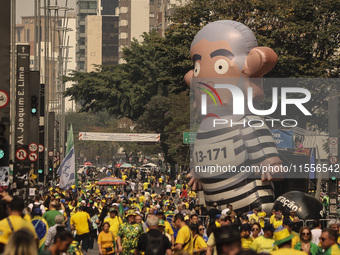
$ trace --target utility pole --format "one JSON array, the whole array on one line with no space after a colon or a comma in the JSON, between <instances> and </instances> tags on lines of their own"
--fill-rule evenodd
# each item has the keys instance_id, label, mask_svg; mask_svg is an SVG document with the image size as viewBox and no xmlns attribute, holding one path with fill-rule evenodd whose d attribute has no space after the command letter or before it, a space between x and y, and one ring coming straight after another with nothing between
<instances>
[{"instance_id":1,"label":"utility pole","mask_svg":"<svg viewBox=\"0 0 340 255\"><path fill-rule=\"evenodd\" d=\"M335 169L334 165L339 163L338 160L338 128L339 130L338 123L338 106L339 108L338 99L338 92L339 94L338 88L335 86L329 90L329 102L328 106L329 114L329 169L329 178L328 182L329 194L329 209L330 215L337 215L338 195L338 174L330 169Z\"/></svg>"}]
</instances>

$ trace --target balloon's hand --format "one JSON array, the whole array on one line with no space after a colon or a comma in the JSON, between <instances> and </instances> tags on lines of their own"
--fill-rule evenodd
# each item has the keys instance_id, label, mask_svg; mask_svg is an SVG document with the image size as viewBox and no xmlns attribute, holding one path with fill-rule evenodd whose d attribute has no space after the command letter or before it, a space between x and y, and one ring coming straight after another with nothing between
<instances>
[{"instance_id":1,"label":"balloon's hand","mask_svg":"<svg viewBox=\"0 0 340 255\"><path fill-rule=\"evenodd\" d=\"M192 172L191 170L191 172L187 174L186 178L189 179L190 179L188 183L188 186L192 188L191 189L195 191L199 191L203 190L202 184L200 182L198 178L194 178Z\"/></svg>"},{"instance_id":2,"label":"balloon's hand","mask_svg":"<svg viewBox=\"0 0 340 255\"><path fill-rule=\"evenodd\" d=\"M277 157L270 157L259 163L254 166L258 166L258 171L255 175L261 175L261 180L264 181L273 181L282 180L283 178L284 171L283 170L282 161Z\"/></svg>"}]
</instances>

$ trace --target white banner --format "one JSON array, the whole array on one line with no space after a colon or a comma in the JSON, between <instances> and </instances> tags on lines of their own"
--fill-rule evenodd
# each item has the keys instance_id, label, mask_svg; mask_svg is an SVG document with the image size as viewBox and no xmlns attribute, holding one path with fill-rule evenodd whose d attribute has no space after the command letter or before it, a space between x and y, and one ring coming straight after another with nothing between
<instances>
[{"instance_id":1,"label":"white banner","mask_svg":"<svg viewBox=\"0 0 340 255\"><path fill-rule=\"evenodd\" d=\"M80 132L79 135L79 140L103 141L121 141L142 142L159 142L160 140L160 134L158 134L152 133L154 134L146 133L107 133L87 132Z\"/></svg>"}]
</instances>

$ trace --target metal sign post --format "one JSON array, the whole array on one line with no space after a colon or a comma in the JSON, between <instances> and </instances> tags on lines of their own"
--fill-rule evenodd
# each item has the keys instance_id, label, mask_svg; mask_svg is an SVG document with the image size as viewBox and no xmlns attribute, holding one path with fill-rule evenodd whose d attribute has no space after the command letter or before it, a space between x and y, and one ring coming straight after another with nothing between
<instances>
[{"instance_id":1,"label":"metal sign post","mask_svg":"<svg viewBox=\"0 0 340 255\"><path fill-rule=\"evenodd\" d=\"M330 90L329 95L329 102L328 106L329 114L329 152L330 150L329 157L329 169L335 169L335 167L331 168L331 166L338 163L338 105L338 88L335 87ZM330 215L337 215L338 193L338 177L339 177L337 173L329 170L329 180L328 184L329 190L329 202Z\"/></svg>"}]
</instances>

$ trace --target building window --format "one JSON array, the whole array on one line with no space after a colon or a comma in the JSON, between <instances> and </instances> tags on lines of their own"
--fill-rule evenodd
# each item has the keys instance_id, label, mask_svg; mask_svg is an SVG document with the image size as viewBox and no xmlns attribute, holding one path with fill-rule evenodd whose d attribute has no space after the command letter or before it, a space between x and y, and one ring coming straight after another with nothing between
<instances>
[{"instance_id":1,"label":"building window","mask_svg":"<svg viewBox=\"0 0 340 255\"><path fill-rule=\"evenodd\" d=\"M154 18L155 17L155 13L154 12L150 12L149 16L150 18Z\"/></svg>"},{"instance_id":2,"label":"building window","mask_svg":"<svg viewBox=\"0 0 340 255\"><path fill-rule=\"evenodd\" d=\"M96 53L95 52L91 52L91 56L96 56Z\"/></svg>"},{"instance_id":3,"label":"building window","mask_svg":"<svg viewBox=\"0 0 340 255\"><path fill-rule=\"evenodd\" d=\"M30 31L31 30L27 29L27 42L31 41L30 40Z\"/></svg>"},{"instance_id":4,"label":"building window","mask_svg":"<svg viewBox=\"0 0 340 255\"><path fill-rule=\"evenodd\" d=\"M21 42L21 30L19 29L17 29L17 38L18 42Z\"/></svg>"},{"instance_id":5,"label":"building window","mask_svg":"<svg viewBox=\"0 0 340 255\"><path fill-rule=\"evenodd\" d=\"M89 9L97 9L97 2L89 2Z\"/></svg>"}]
</instances>

